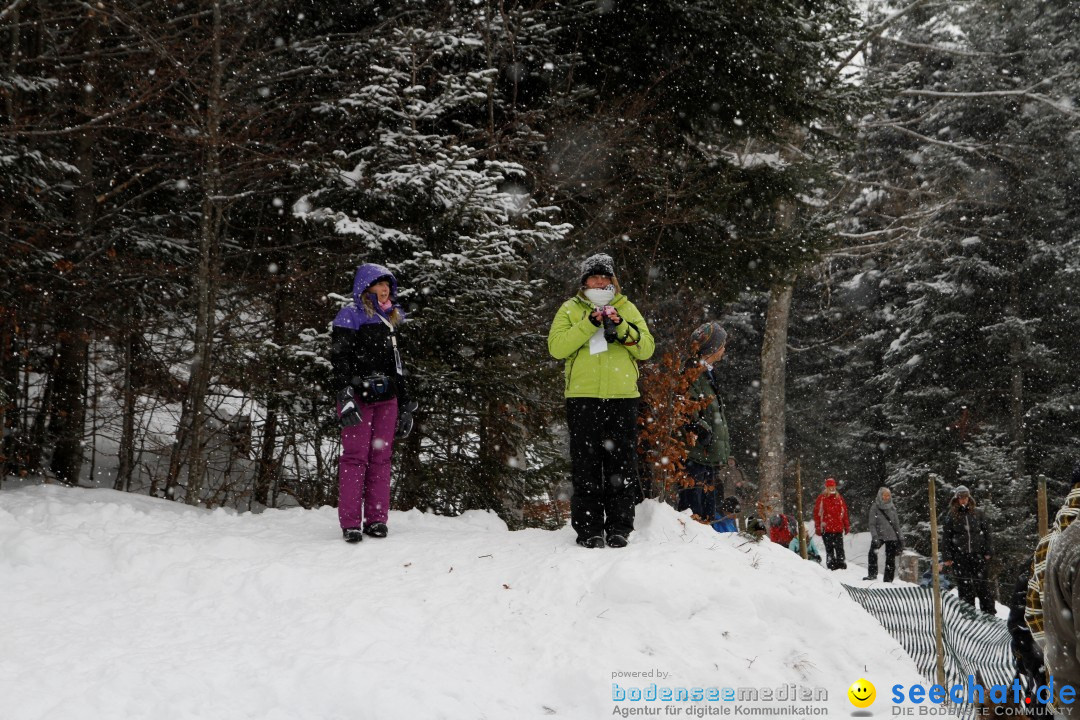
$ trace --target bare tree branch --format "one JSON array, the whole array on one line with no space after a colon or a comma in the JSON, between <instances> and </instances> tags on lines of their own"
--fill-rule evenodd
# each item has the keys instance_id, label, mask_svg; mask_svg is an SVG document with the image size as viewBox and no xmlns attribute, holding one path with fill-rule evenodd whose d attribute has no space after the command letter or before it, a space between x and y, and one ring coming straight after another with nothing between
<instances>
[{"instance_id":1,"label":"bare tree branch","mask_svg":"<svg viewBox=\"0 0 1080 720\"><path fill-rule=\"evenodd\" d=\"M15 0L9 4L7 8L0 12L0 21L3 21L8 15L13 13L22 5L27 1L25 0Z\"/></svg>"},{"instance_id":2,"label":"bare tree branch","mask_svg":"<svg viewBox=\"0 0 1080 720\"><path fill-rule=\"evenodd\" d=\"M893 125L892 128L899 132L910 135L928 143L975 154L985 151L985 147L960 143L939 140L927 136L899 125Z\"/></svg>"},{"instance_id":3,"label":"bare tree branch","mask_svg":"<svg viewBox=\"0 0 1080 720\"><path fill-rule=\"evenodd\" d=\"M869 32L856 46L828 75L828 79L833 79L863 51L871 41L882 34L893 23L907 14L927 3L930 0L915 0L911 4L885 19L877 25L871 28Z\"/></svg>"},{"instance_id":4,"label":"bare tree branch","mask_svg":"<svg viewBox=\"0 0 1080 720\"><path fill-rule=\"evenodd\" d=\"M1008 53L995 53L989 52L964 50L937 45L932 45L907 41L896 37L882 36L883 41L916 49L922 49L945 54L950 54L967 57L1012 57L1026 54L1026 51L1020 51Z\"/></svg>"},{"instance_id":5,"label":"bare tree branch","mask_svg":"<svg viewBox=\"0 0 1080 720\"><path fill-rule=\"evenodd\" d=\"M916 90L903 90L897 94L907 96L966 99L985 97L1020 97L1030 99L1047 105L1058 112L1071 117L1080 117L1080 114L1065 107L1056 102L1051 98L1041 94L1032 92L1032 89L1050 81L1055 78L1047 78L1027 89L1019 90L1004 90L973 92L963 92Z\"/></svg>"}]
</instances>

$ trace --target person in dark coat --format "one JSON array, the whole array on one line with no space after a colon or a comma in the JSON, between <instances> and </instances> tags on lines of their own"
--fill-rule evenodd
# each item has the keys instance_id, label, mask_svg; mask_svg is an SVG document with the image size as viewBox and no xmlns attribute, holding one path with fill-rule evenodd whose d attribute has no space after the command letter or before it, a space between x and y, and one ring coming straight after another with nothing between
<instances>
[{"instance_id":1,"label":"person in dark coat","mask_svg":"<svg viewBox=\"0 0 1080 720\"><path fill-rule=\"evenodd\" d=\"M884 582L889 583L893 581L895 569L895 559L902 548L902 535L897 512L890 489L881 486L870 508L868 523L871 536L871 542L867 563L867 575L863 580L876 580L878 559L877 552L883 545L885 550Z\"/></svg>"},{"instance_id":2,"label":"person in dark coat","mask_svg":"<svg viewBox=\"0 0 1080 720\"><path fill-rule=\"evenodd\" d=\"M364 535L377 538L386 537L390 494L391 458L395 438L407 435L412 427L412 414L417 405L409 399L395 330L404 320L404 312L397 302L397 280L385 266L365 264L356 269L353 291L354 302L342 309L333 322L331 341L332 386L337 389L337 412L342 428L342 451L339 461L339 520L345 541L353 543L361 541Z\"/></svg>"},{"instance_id":3,"label":"person in dark coat","mask_svg":"<svg viewBox=\"0 0 1080 720\"><path fill-rule=\"evenodd\" d=\"M960 599L975 607L977 598L981 610L988 614L997 614L992 588L987 576L988 567L993 554L992 539L989 524L982 510L978 508L967 486L957 486L949 507L942 534L943 543L942 552L945 567L950 568Z\"/></svg>"},{"instance_id":4,"label":"person in dark coat","mask_svg":"<svg viewBox=\"0 0 1080 720\"><path fill-rule=\"evenodd\" d=\"M717 476L720 468L725 466L730 455L729 431L718 391L718 378L715 366L725 354L727 333L718 322L712 321L699 326L691 335L691 344L694 355L685 372L695 374L689 394L706 405L692 417L686 433L694 435L694 443L687 448L686 473L694 481L694 485L680 490L677 503L677 510L689 509L704 522L711 522L717 519Z\"/></svg>"}]
</instances>

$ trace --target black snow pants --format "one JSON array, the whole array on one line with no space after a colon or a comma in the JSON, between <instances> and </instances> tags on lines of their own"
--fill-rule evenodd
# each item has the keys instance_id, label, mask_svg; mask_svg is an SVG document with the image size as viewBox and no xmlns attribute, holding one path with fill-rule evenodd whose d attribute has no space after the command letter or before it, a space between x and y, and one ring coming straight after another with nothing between
<instances>
[{"instance_id":1,"label":"black snow pants","mask_svg":"<svg viewBox=\"0 0 1080 720\"><path fill-rule=\"evenodd\" d=\"M992 615L997 613L991 584L987 577L987 568L988 562L982 555L971 553L958 553L953 558L952 573L960 599L974 607L978 598L979 607L983 612Z\"/></svg>"},{"instance_id":2,"label":"black snow pants","mask_svg":"<svg viewBox=\"0 0 1080 720\"><path fill-rule=\"evenodd\" d=\"M627 536L633 531L636 489L637 399L566 398L572 469L573 495L571 499L571 523L579 539L616 534Z\"/></svg>"},{"instance_id":3,"label":"black snow pants","mask_svg":"<svg viewBox=\"0 0 1080 720\"><path fill-rule=\"evenodd\" d=\"M877 550L884 545L885 551L884 576L884 582L892 582L894 578L895 566L895 560L899 550L900 544L899 540L884 541L886 540L873 540L868 554L867 569L867 575L876 577L878 565L878 557Z\"/></svg>"},{"instance_id":4,"label":"black snow pants","mask_svg":"<svg viewBox=\"0 0 1080 720\"><path fill-rule=\"evenodd\" d=\"M844 569L847 567L844 545L844 532L834 533L825 532L821 534L826 550L826 565L829 570Z\"/></svg>"}]
</instances>

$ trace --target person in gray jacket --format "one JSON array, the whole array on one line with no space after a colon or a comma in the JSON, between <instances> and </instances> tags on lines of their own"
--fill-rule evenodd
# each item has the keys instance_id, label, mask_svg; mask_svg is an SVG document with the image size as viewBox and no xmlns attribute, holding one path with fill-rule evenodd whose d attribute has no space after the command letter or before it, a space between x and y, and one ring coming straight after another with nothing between
<instances>
[{"instance_id":1,"label":"person in gray jacket","mask_svg":"<svg viewBox=\"0 0 1080 720\"><path fill-rule=\"evenodd\" d=\"M1080 717L1080 709L1075 708L1080 691L1080 659L1078 655L1078 636L1080 632L1080 575L1076 572L1080 564L1080 522L1071 522L1057 537L1049 548L1042 588L1042 608L1044 621L1043 652L1047 675L1053 678L1054 692L1054 706L1060 715ZM1061 692L1065 686L1071 686L1073 693L1063 698Z\"/></svg>"},{"instance_id":2,"label":"person in gray jacket","mask_svg":"<svg viewBox=\"0 0 1080 720\"><path fill-rule=\"evenodd\" d=\"M884 582L891 583L894 577L896 557L902 548L902 536L896 507L892 499L891 491L885 487L880 487L875 500L870 506L868 522L871 536L871 543L867 563L867 575L863 580L874 580L877 576L878 557L877 552L880 547L885 546Z\"/></svg>"}]
</instances>

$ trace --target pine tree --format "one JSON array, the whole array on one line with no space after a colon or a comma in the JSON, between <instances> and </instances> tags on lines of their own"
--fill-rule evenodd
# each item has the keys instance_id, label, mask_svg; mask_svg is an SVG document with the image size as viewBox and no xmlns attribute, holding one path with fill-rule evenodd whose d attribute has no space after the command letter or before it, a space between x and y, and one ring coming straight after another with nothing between
<instances>
[{"instance_id":1,"label":"pine tree","mask_svg":"<svg viewBox=\"0 0 1080 720\"><path fill-rule=\"evenodd\" d=\"M865 278L867 292L874 295L874 318L861 342L868 369L881 362L870 383L881 399L861 412L867 447L884 443L889 482L900 496L921 497L927 471L940 471L949 487L961 482L979 487L992 502L1002 541L1003 563L1026 550L1028 524L1005 523L1006 512L1034 516L1033 479L1038 472L1063 478L1075 452L1075 416L1064 409L1075 405L1076 385L1063 374L1059 359L1071 353L1077 313L1065 299L1075 261L1075 212L1064 199L1077 184L1076 164L1058 161L1060 149L1076 147L1070 111L1056 99L1072 95L1072 76L1051 74L1047 69L1075 57L1076 42L1066 28L1075 21L1069 4L969 3L922 7L881 37L871 50L871 72L912 76L913 84L870 120L865 169L877 187L862 198L860 231L905 224L912 230L897 246L889 262Z\"/></svg>"},{"instance_id":2,"label":"pine tree","mask_svg":"<svg viewBox=\"0 0 1080 720\"><path fill-rule=\"evenodd\" d=\"M846 1L719 3L709 0L638 3L607 0L566 5L560 17L564 43L581 54L567 70L587 101L588 117L554 115L552 158L546 180L560 197L565 193L570 220L587 232L571 237L578 253L602 243L618 255L625 282L633 282L644 296L666 297L685 287L713 302L735 299L744 283L764 283L804 264L827 239L816 213L796 210L816 206L826 189L819 181L833 159L824 153L838 133L822 131L824 125L842 124L855 92L831 75L853 31L854 12Z\"/></svg>"},{"instance_id":3,"label":"pine tree","mask_svg":"<svg viewBox=\"0 0 1080 720\"><path fill-rule=\"evenodd\" d=\"M353 268L362 262L380 262L395 270L411 320L403 331L404 356L411 373L411 392L421 403L417 433L405 445L394 503L451 512L480 507L509 511L546 486L531 464L532 445L549 443L534 408L548 403L549 368L536 362L547 322L538 312L537 293L542 285L528 275L529 252L559 240L569 228L552 224L553 213L530 196L528 174L514 158L528 154L533 137L499 81L500 69L493 61L492 18L481 9L465 7L445 16L417 11L404 20L387 24L369 38L337 49L312 46L311 53L326 54L331 64L363 68L360 78L342 86L317 109L335 146L322 162L323 185L296 204L301 217L330 225L341 236L344 250L336 259L340 287L347 288ZM491 118L515 125L514 131L492 133Z\"/></svg>"}]
</instances>

